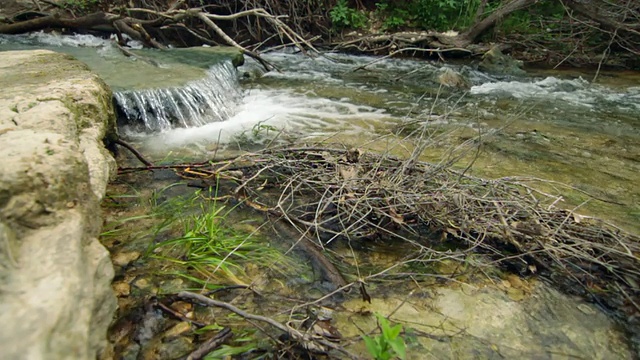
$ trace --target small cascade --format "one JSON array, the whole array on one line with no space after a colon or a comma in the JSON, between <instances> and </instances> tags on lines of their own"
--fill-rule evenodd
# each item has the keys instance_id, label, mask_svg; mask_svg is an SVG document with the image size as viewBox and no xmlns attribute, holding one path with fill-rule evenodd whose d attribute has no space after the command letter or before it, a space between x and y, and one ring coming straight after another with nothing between
<instances>
[{"instance_id":1,"label":"small cascade","mask_svg":"<svg viewBox=\"0 0 640 360\"><path fill-rule=\"evenodd\" d=\"M203 79L190 82L183 86L177 87L154 89L120 91L113 93L121 114L120 119L120 124L135 131L153 132L164 131L179 127L186 128L203 126L208 123L227 120L234 115L236 107L241 98L241 94L235 68L230 62L223 62L210 68Z\"/></svg>"}]
</instances>

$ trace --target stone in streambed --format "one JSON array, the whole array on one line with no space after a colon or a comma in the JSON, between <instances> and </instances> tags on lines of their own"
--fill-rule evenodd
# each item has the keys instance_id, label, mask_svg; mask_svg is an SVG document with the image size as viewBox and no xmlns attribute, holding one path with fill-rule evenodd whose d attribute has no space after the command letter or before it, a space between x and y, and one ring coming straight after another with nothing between
<instances>
[{"instance_id":1,"label":"stone in streambed","mask_svg":"<svg viewBox=\"0 0 640 360\"><path fill-rule=\"evenodd\" d=\"M115 254L112 258L114 265L120 266L122 267L127 265L136 260L140 257L140 253L138 252L132 251L134 252L122 252Z\"/></svg>"}]
</instances>

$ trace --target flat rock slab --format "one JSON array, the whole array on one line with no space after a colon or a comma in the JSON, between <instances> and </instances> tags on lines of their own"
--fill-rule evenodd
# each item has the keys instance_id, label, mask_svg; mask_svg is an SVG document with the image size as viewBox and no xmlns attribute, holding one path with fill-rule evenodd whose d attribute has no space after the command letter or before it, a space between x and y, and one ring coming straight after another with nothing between
<instances>
[{"instance_id":1,"label":"flat rock slab","mask_svg":"<svg viewBox=\"0 0 640 360\"><path fill-rule=\"evenodd\" d=\"M115 120L110 89L83 64L69 56L45 50L0 52L0 203L0 324L0 352L5 359L92 359L107 354L106 330L111 321L116 304L110 285L113 275L113 269L107 251L97 240L102 224L99 214L99 206L111 174L115 173L115 162L103 145L103 139L115 135Z\"/></svg>"},{"instance_id":2,"label":"flat rock slab","mask_svg":"<svg viewBox=\"0 0 640 360\"><path fill-rule=\"evenodd\" d=\"M542 282L524 285L522 296L514 296L514 286L478 285L453 285L434 288L430 296L416 295L396 295L374 300L366 309L371 312L387 315L392 313L391 320L403 325L407 331L405 337L409 343L407 353L414 359L628 359L633 358L633 354L617 324L597 307L578 298L563 294ZM377 324L372 316L356 317L349 313L347 319L337 318L337 326L345 337L377 331ZM343 304L344 308L362 312L363 301L354 299ZM411 339L411 332L419 335Z\"/></svg>"}]
</instances>

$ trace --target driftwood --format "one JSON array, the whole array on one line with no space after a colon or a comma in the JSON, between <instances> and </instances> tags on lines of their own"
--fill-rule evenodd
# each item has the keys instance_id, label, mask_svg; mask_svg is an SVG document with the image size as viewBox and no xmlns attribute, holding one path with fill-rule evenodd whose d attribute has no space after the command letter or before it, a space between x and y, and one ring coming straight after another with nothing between
<instances>
[{"instance_id":1,"label":"driftwood","mask_svg":"<svg viewBox=\"0 0 640 360\"><path fill-rule=\"evenodd\" d=\"M229 328L224 328L213 337L202 344L194 351L187 356L186 360L199 360L203 358L208 354L228 340L234 335Z\"/></svg>"},{"instance_id":2,"label":"driftwood","mask_svg":"<svg viewBox=\"0 0 640 360\"><path fill-rule=\"evenodd\" d=\"M121 146L128 150L141 162L148 167L153 167L154 165L148 160L136 149L133 146L126 142L120 139L116 139L112 141L113 143Z\"/></svg>"},{"instance_id":3,"label":"driftwood","mask_svg":"<svg viewBox=\"0 0 640 360\"><path fill-rule=\"evenodd\" d=\"M0 23L0 33L9 34L17 34L51 28L90 28L107 25L111 25L115 21L121 18L120 15L98 12L77 18L61 17L57 15L47 15L23 21L8 24Z\"/></svg>"},{"instance_id":4,"label":"driftwood","mask_svg":"<svg viewBox=\"0 0 640 360\"><path fill-rule=\"evenodd\" d=\"M432 264L439 261L460 261L460 268L469 268L469 256L476 254L473 261L483 266L500 265L522 276L544 276L564 292L580 295L609 309L626 321L628 331L637 333L638 325L629 314L640 314L640 238L604 221L556 207L561 198L542 191L532 184L541 183L558 187L563 185L534 178L505 178L490 180L473 177L451 169L450 162L435 164L418 161L418 156L425 144L420 144L407 160L383 154L364 153L360 150L321 146L268 149L231 158L190 165L152 166L126 169L130 171L173 168L181 177L201 181L216 188L217 200L234 198L251 208L264 213L278 225L273 227L287 238L296 238L319 253L336 241L363 242L372 241L399 242L416 251L400 263L377 273L366 275L310 303L296 306L292 310L317 303L346 289L359 286L364 302L371 299L365 287L367 282L382 276L403 276L391 270L407 264ZM295 325L295 320L283 323L266 316L249 313L231 304L200 294L181 292L176 296L188 301L229 310L251 322L263 322L286 336L288 345L294 344L311 353L342 352L348 357L356 358L337 343L314 335ZM199 355L220 343L212 340L204 345ZM412 278L439 275L412 271ZM455 281L456 271L441 278ZM257 327L269 335L274 332Z\"/></svg>"},{"instance_id":5,"label":"driftwood","mask_svg":"<svg viewBox=\"0 0 640 360\"><path fill-rule=\"evenodd\" d=\"M321 246L304 234L296 233L295 229L295 224L291 223L287 224L281 221L277 221L277 219L283 219L282 214L271 213L276 216L276 221L273 222L275 230L280 234L282 238L289 238L294 240L292 247L297 247L307 255L315 266L322 274L322 278L330 283L336 288L343 288L349 285L344 278L342 274L337 268L325 255Z\"/></svg>"},{"instance_id":6,"label":"driftwood","mask_svg":"<svg viewBox=\"0 0 640 360\"><path fill-rule=\"evenodd\" d=\"M397 32L389 34L371 34L355 37L351 36L347 36L349 39L331 43L331 46L338 50L363 52L363 53L386 54L390 57L400 53L405 53L409 55L421 54L430 55L437 55L441 57L445 53L449 53L453 56L458 57L479 55L484 53L490 49L490 45L474 44L462 38L460 34L454 33L450 34L428 31L430 32Z\"/></svg>"},{"instance_id":7,"label":"driftwood","mask_svg":"<svg viewBox=\"0 0 640 360\"><path fill-rule=\"evenodd\" d=\"M415 252L391 267L348 283L340 276L335 283L345 285L313 303L319 302L345 289L359 287L364 301L371 300L365 286L367 281L384 276L394 276L393 268L400 268L406 264L432 264L441 261L460 262L459 270L442 277L453 281L471 266L468 260L471 255L481 272L484 266L500 266L521 276L542 276L567 293L579 295L608 309L626 324L630 333L639 330L634 314L640 314L640 238L600 219L582 215L573 210L558 208L562 196L543 192L536 184L563 187L559 183L533 178L512 177L490 180L474 177L452 169L450 160L435 165L417 160L429 141L422 141L407 160L384 154L364 153L360 150L321 146L268 149L228 159L190 165L162 166L173 169L184 178L200 181L216 190L217 200L234 199L251 208L264 213L276 224L275 230L284 231L283 238L295 238L318 253L338 241L361 242L398 242ZM247 319L268 323L311 352L341 349L321 338L309 338L304 332L263 316L249 314L234 306L197 294L181 292L179 297L211 306L223 307ZM413 270L409 273L414 278L438 276ZM329 263L325 277L330 277L336 267ZM149 170L152 166L126 169L130 171Z\"/></svg>"}]
</instances>

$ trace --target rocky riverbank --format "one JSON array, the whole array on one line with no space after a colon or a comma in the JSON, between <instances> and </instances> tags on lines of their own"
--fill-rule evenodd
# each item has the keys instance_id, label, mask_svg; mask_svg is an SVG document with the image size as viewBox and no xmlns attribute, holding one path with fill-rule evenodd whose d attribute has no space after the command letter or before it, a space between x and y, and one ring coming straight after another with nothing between
<instances>
[{"instance_id":1,"label":"rocky riverbank","mask_svg":"<svg viewBox=\"0 0 640 360\"><path fill-rule=\"evenodd\" d=\"M116 308L116 302L110 284L114 274L107 250L96 240L102 228L99 205L111 175L115 173L115 161L104 147L102 140L115 135L115 116L113 111L111 90L83 64L69 56L45 50L0 52L0 206L0 324L0 340L2 357L10 359L85 359L109 356L110 350L106 338L106 331Z\"/></svg>"}]
</instances>

